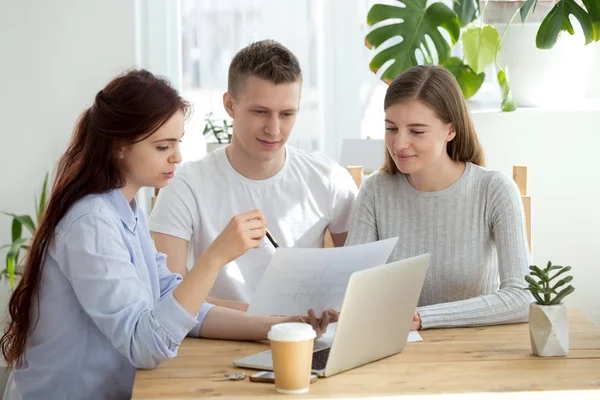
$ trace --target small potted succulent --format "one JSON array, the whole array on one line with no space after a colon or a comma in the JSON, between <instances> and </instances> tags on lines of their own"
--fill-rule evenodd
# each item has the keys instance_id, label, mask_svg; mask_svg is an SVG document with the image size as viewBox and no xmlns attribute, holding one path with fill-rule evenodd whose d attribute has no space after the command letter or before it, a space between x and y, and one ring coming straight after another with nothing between
<instances>
[{"instance_id":1,"label":"small potted succulent","mask_svg":"<svg viewBox=\"0 0 600 400\"><path fill-rule=\"evenodd\" d=\"M536 301L530 304L529 324L530 336L533 353L539 356L567 356L569 349L569 326L566 306L561 301L575 290L572 285L564 286L570 283L574 277L563 275L570 270L570 266L563 267L558 265L554 265L549 261L546 268L542 269L534 265L530 266L530 274L524 277L529 286L524 289L530 291ZM560 277L560 280L555 280Z\"/></svg>"}]
</instances>

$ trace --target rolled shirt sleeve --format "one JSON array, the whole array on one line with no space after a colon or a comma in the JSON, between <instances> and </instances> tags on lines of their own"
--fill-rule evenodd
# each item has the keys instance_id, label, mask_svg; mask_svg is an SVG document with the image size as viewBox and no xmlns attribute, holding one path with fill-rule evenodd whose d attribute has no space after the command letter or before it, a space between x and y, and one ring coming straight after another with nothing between
<instances>
[{"instance_id":1,"label":"rolled shirt sleeve","mask_svg":"<svg viewBox=\"0 0 600 400\"><path fill-rule=\"evenodd\" d=\"M166 295L172 295L172 292L182 279L180 275L176 273L172 273L168 268L166 262L167 257L164 253L156 252L156 263L158 268L159 274L161 293L161 299ZM196 317L197 323L189 332L187 336L196 337L200 337L200 329L204 320L214 305L204 302ZM175 300L175 304L179 305Z\"/></svg>"}]
</instances>

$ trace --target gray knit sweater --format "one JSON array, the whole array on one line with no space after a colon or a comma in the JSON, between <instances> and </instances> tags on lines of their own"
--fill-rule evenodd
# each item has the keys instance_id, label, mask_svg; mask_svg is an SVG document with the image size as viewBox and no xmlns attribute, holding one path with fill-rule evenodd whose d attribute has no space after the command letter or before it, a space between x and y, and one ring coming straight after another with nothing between
<instances>
[{"instance_id":1,"label":"gray knit sweater","mask_svg":"<svg viewBox=\"0 0 600 400\"><path fill-rule=\"evenodd\" d=\"M380 171L364 181L359 192L346 245L354 245L399 236L399 240L388 261L398 260L426 253L431 253L430 264L420 298L418 310L421 316L423 329L523 322L528 319L528 306L531 300L529 292L522 289L526 286L524 279L530 263L522 204L516 184L500 172L490 171L468 162L465 171L459 180L446 189L429 192L419 191L410 184L404 174L391 175Z\"/></svg>"}]
</instances>

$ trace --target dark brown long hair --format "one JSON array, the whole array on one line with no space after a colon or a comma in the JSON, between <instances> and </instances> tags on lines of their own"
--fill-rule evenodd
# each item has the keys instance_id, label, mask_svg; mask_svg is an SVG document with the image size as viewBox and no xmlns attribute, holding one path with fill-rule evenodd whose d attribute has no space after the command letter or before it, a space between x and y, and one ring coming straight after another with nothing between
<instances>
[{"instance_id":1,"label":"dark brown long hair","mask_svg":"<svg viewBox=\"0 0 600 400\"><path fill-rule=\"evenodd\" d=\"M56 226L76 201L89 194L100 193L125 186L125 180L118 159L118 151L121 147L141 141L148 137L164 124L169 118L180 110L186 115L190 109L189 104L179 96L166 79L158 77L145 70L132 70L117 77L96 95L93 105L82 113L77 122L68 148L59 161L46 212L33 236L31 245L25 260L24 274L9 302L10 319L0 342L1 350L8 366L21 359L26 349L27 339L37 322L32 320L32 306L34 298L39 301L40 280L48 248L52 243Z\"/></svg>"},{"instance_id":2,"label":"dark brown long hair","mask_svg":"<svg viewBox=\"0 0 600 400\"><path fill-rule=\"evenodd\" d=\"M485 162L483 149L479 141L465 101L458 83L453 75L445 68L438 66L415 66L405 71L393 80L387 90L384 101L384 110L395 104L414 99L419 100L432 109L444 123L452 123L456 132L455 138L447 144L447 153L453 161L470 162L484 167ZM385 153L385 163L382 170L392 174L400 172L386 148Z\"/></svg>"}]
</instances>

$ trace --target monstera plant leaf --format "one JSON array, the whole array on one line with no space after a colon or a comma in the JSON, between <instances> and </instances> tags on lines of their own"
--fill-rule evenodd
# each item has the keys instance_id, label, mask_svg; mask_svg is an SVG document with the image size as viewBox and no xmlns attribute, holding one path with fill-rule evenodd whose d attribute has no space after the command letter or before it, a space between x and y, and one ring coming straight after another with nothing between
<instances>
[{"instance_id":1,"label":"monstera plant leaf","mask_svg":"<svg viewBox=\"0 0 600 400\"><path fill-rule=\"evenodd\" d=\"M548 49L553 47L557 40L559 33L564 30L574 35L574 29L570 20L570 14L575 17L581 26L585 37L585 45L594 40L594 34L592 22L586 11L573 0L562 0L557 3L543 20L536 36L536 46L541 49Z\"/></svg>"},{"instance_id":2,"label":"monstera plant leaf","mask_svg":"<svg viewBox=\"0 0 600 400\"><path fill-rule=\"evenodd\" d=\"M521 20L524 24L525 22L530 10L533 9L532 13L533 12L535 11L538 1L539 0L526 0L519 10L521 19Z\"/></svg>"},{"instance_id":3,"label":"monstera plant leaf","mask_svg":"<svg viewBox=\"0 0 600 400\"><path fill-rule=\"evenodd\" d=\"M587 10L589 16L592 23L593 35L593 40L597 42L600 41L600 0L582 0L583 3Z\"/></svg>"},{"instance_id":4,"label":"monstera plant leaf","mask_svg":"<svg viewBox=\"0 0 600 400\"><path fill-rule=\"evenodd\" d=\"M572 35L574 30L570 17L571 15L580 23L585 39L586 45L594 41L600 41L600 0L581 0L586 9L583 8L573 0L559 0L544 19L540 27L536 36L536 46L541 49L551 49L555 44L561 31L566 31ZM538 0L526 0L520 9L521 20L525 22L530 10L536 7Z\"/></svg>"},{"instance_id":5,"label":"monstera plant leaf","mask_svg":"<svg viewBox=\"0 0 600 400\"><path fill-rule=\"evenodd\" d=\"M390 46L378 52L370 62L370 68L374 73L389 61L393 61L380 78L388 84L404 70L419 64L416 54L418 50L422 55L425 64L433 64L435 54L439 64L443 64L450 56L451 47L456 43L460 34L460 25L456 13L442 3L436 2L427 7L427 0L401 0L397 6L378 4L372 6L367 16L367 22L370 27L384 21L389 23L375 28L366 36L365 43L368 48L376 48L393 38L402 38L401 42ZM443 36L440 29L444 29L448 33L451 43ZM429 37L431 43L425 38Z\"/></svg>"},{"instance_id":6,"label":"monstera plant leaf","mask_svg":"<svg viewBox=\"0 0 600 400\"><path fill-rule=\"evenodd\" d=\"M460 23L461 27L465 27L479 16L480 11L479 4L479 0L453 0L453 9L457 15Z\"/></svg>"},{"instance_id":7,"label":"monstera plant leaf","mask_svg":"<svg viewBox=\"0 0 600 400\"><path fill-rule=\"evenodd\" d=\"M478 74L474 71L459 58L455 57L451 57L442 64L447 69L454 75L458 83L465 98L467 99L473 96L480 88L485 78L485 73Z\"/></svg>"}]
</instances>

